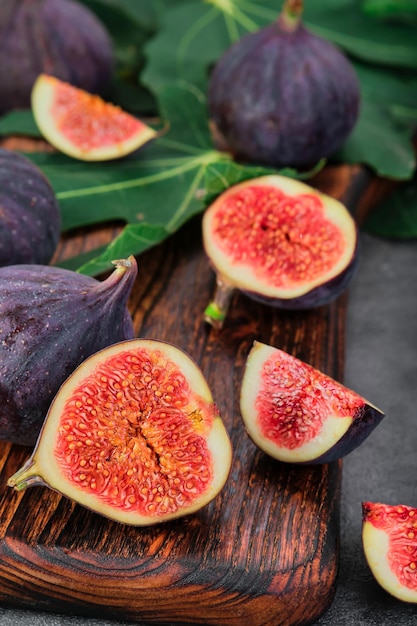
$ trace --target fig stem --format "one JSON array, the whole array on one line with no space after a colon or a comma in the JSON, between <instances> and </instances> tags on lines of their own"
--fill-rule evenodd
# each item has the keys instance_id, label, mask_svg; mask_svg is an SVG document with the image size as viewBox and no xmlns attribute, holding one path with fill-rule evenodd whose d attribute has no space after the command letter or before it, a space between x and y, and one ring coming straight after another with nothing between
<instances>
[{"instance_id":1,"label":"fig stem","mask_svg":"<svg viewBox=\"0 0 417 626\"><path fill-rule=\"evenodd\" d=\"M292 32L296 30L300 24L304 6L303 0L285 0L279 19L280 26L287 32Z\"/></svg>"},{"instance_id":2,"label":"fig stem","mask_svg":"<svg viewBox=\"0 0 417 626\"><path fill-rule=\"evenodd\" d=\"M213 298L204 311L204 320L216 329L220 329L222 328L228 312L230 304L235 288L230 283L226 283L221 277L217 276L216 281L215 293Z\"/></svg>"},{"instance_id":3,"label":"fig stem","mask_svg":"<svg viewBox=\"0 0 417 626\"><path fill-rule=\"evenodd\" d=\"M31 457L19 470L8 479L7 485L19 491L25 490L26 488L34 485L38 485L42 484L42 480L37 474L35 462Z\"/></svg>"}]
</instances>

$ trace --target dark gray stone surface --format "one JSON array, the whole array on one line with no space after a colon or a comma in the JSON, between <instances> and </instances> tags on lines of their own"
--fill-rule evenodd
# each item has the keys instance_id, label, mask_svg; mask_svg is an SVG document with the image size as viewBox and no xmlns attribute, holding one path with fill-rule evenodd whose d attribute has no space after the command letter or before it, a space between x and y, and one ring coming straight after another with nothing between
<instances>
[{"instance_id":1,"label":"dark gray stone surface","mask_svg":"<svg viewBox=\"0 0 417 626\"><path fill-rule=\"evenodd\" d=\"M347 327L345 384L360 393L383 410L387 416L364 444L344 460L341 517L341 561L336 596L332 605L315 626L417 626L417 605L410 605L397 601L380 588L373 578L364 558L361 541L361 502L365 500L417 506L417 246L417 242L387 242L362 233L362 258L358 274L350 290ZM0 626L13 626L17 624L33 626L123 626L120 622L0 609Z\"/></svg>"},{"instance_id":2,"label":"dark gray stone surface","mask_svg":"<svg viewBox=\"0 0 417 626\"><path fill-rule=\"evenodd\" d=\"M328 612L317 622L317 626L417 626L417 606L405 604L390 597L374 580L364 558L361 540L361 501L370 501L417 506L417 482L416 478L417 444L417 242L388 242L362 234L362 259L358 275L350 291L347 328L345 383L382 409L387 415L367 441L343 461L343 473L341 517L341 562L336 597Z\"/></svg>"}]
</instances>

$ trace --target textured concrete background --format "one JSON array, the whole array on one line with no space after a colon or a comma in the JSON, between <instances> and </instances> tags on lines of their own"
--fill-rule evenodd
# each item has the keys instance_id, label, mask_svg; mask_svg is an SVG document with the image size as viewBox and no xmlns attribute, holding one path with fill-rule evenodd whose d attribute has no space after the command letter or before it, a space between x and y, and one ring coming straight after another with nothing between
<instances>
[{"instance_id":1,"label":"textured concrete background","mask_svg":"<svg viewBox=\"0 0 417 626\"><path fill-rule=\"evenodd\" d=\"M326 614L317 622L316 626L417 626L417 606L402 603L392 598L377 585L368 568L363 555L361 540L361 502L365 500L417 506L417 246L417 242L387 242L362 233L362 259L358 274L350 290L347 330L345 384L360 393L383 410L387 416L364 444L345 459L343 473L343 490L341 516L341 564L335 600ZM110 626L126 626L121 622L0 609L0 626Z\"/></svg>"}]
</instances>

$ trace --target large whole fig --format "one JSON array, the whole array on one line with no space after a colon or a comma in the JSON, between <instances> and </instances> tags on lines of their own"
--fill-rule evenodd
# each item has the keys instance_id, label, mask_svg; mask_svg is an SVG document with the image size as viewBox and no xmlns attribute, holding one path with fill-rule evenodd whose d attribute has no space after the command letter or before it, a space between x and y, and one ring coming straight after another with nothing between
<instances>
[{"instance_id":1,"label":"large whole fig","mask_svg":"<svg viewBox=\"0 0 417 626\"><path fill-rule=\"evenodd\" d=\"M36 77L42 72L46 72L94 93L104 93L109 86L113 71L114 59L111 39L103 24L87 7L76 0L2 0L0 4L0 82L1 86L0 105L0 115L14 108L29 108L31 90Z\"/></svg>"},{"instance_id":2,"label":"large whole fig","mask_svg":"<svg viewBox=\"0 0 417 626\"><path fill-rule=\"evenodd\" d=\"M102 281L71 271L51 266L33 265L17 265L0 268L0 439L27 445L34 445L51 402L62 383L82 361L96 351L116 342L134 337L133 323L127 307L127 301L137 274L136 260L132 257L126 260L115 262L116 268L106 280Z\"/></svg>"},{"instance_id":3,"label":"large whole fig","mask_svg":"<svg viewBox=\"0 0 417 626\"><path fill-rule=\"evenodd\" d=\"M39 168L26 158L19 154L5 149L0 149L0 266L19 264L48 264L52 257L59 240L61 227L61 213L55 194L49 182Z\"/></svg>"},{"instance_id":4,"label":"large whole fig","mask_svg":"<svg viewBox=\"0 0 417 626\"><path fill-rule=\"evenodd\" d=\"M256 341L248 355L242 383L240 403L242 418L248 434L257 446L272 457L284 462L317 464L332 462L348 454L362 443L382 420L385 414L375 406L359 395L317 369L282 350Z\"/></svg>"},{"instance_id":5,"label":"large whole fig","mask_svg":"<svg viewBox=\"0 0 417 626\"><path fill-rule=\"evenodd\" d=\"M153 524L195 512L213 499L222 488L228 476L231 464L231 445L228 435L203 374L195 362L179 348L165 342L146 339L137 339L116 344L98 352L85 360L65 382L51 405L36 446L27 462L9 479L8 484L20 490L29 486L46 485L90 509L116 521L140 526Z\"/></svg>"},{"instance_id":6,"label":"large whole fig","mask_svg":"<svg viewBox=\"0 0 417 626\"><path fill-rule=\"evenodd\" d=\"M346 207L339 201L295 179L278 175L272 175L255 178L232 186L220 195L205 211L202 224L204 248L217 276L217 286L214 296L205 311L205 320L220 329L225 319L233 291L237 289L256 300L283 309L308 309L328 304L345 290L355 274L359 258L358 247L357 225Z\"/></svg>"},{"instance_id":7,"label":"large whole fig","mask_svg":"<svg viewBox=\"0 0 417 626\"><path fill-rule=\"evenodd\" d=\"M244 37L229 48L216 64L210 78L208 96L208 103L214 142L219 149L228 151L238 159L280 167L290 166L301 169L309 168L323 158L330 156L341 147L356 123L360 99L359 83L351 64L341 51L331 43L313 34L301 22L303 4L302 0L286 0L282 12L274 23Z\"/></svg>"}]
</instances>

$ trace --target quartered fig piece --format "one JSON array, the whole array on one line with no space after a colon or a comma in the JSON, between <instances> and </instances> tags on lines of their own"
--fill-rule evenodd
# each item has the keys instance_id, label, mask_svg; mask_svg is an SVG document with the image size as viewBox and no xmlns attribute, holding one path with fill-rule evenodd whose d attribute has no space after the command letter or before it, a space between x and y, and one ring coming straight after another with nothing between
<instances>
[{"instance_id":1,"label":"quartered fig piece","mask_svg":"<svg viewBox=\"0 0 417 626\"><path fill-rule=\"evenodd\" d=\"M359 82L350 61L335 45L311 32L302 24L303 0L285 0L281 13L273 23L241 38L226 51L216 64L209 80L208 103L213 141L218 149L231 153L236 159L276 167L293 167L304 170L309 169L320 160L331 156L342 146L356 124L360 102Z\"/></svg>"},{"instance_id":2,"label":"quartered fig piece","mask_svg":"<svg viewBox=\"0 0 417 626\"><path fill-rule=\"evenodd\" d=\"M241 388L240 408L244 424L249 436L258 447L270 456L283 462L316 464L334 461L348 454L365 440L384 417L383 412L354 392L310 365L280 349L255 341L248 356Z\"/></svg>"},{"instance_id":3,"label":"quartered fig piece","mask_svg":"<svg viewBox=\"0 0 417 626\"><path fill-rule=\"evenodd\" d=\"M35 485L46 485L101 515L131 525L150 525L193 513L209 503L221 490L228 476L231 463L231 446L229 438L202 372L193 360L179 348L165 342L145 339L136 339L117 344L95 354L82 363L63 385L52 403L35 449L25 466L10 478L8 484L19 490Z\"/></svg>"},{"instance_id":4,"label":"quartered fig piece","mask_svg":"<svg viewBox=\"0 0 417 626\"><path fill-rule=\"evenodd\" d=\"M417 509L410 506L402 505L393 506L374 502L363 502L362 507L363 514L362 535L364 553L371 571L376 580L384 590L401 601L417 603Z\"/></svg>"},{"instance_id":5,"label":"quartered fig piece","mask_svg":"<svg viewBox=\"0 0 417 626\"><path fill-rule=\"evenodd\" d=\"M34 445L51 402L63 382L82 361L93 353L114 343L135 337L133 323L127 306L129 296L137 274L136 260L132 257L126 260L116 261L114 270L106 280L100 281L85 275L53 266L33 265L17 265L0 268L0 439L24 445Z\"/></svg>"},{"instance_id":6,"label":"quartered fig piece","mask_svg":"<svg viewBox=\"0 0 417 626\"><path fill-rule=\"evenodd\" d=\"M61 229L61 213L55 194L49 182L41 170L25 157L13 151L0 148L0 266L19 264L48 264L52 258L59 240Z\"/></svg>"},{"instance_id":7,"label":"quartered fig piece","mask_svg":"<svg viewBox=\"0 0 417 626\"><path fill-rule=\"evenodd\" d=\"M35 80L40 73L46 72L85 90L101 94L106 93L110 85L114 68L114 55L111 39L105 27L95 14L83 3L75 0L0 0L0 37L2 44L0 59L1 93L0 106L0 115L13 109L30 107L31 90Z\"/></svg>"},{"instance_id":8,"label":"quartered fig piece","mask_svg":"<svg viewBox=\"0 0 417 626\"><path fill-rule=\"evenodd\" d=\"M217 290L205 313L206 321L220 329L225 319L233 292L236 288L249 296L272 306L288 309L308 309L326 304L339 296L348 286L355 273L359 257L357 225L347 208L339 201L297 180L279 174L255 178L233 186L221 194L204 212L202 226L204 249L217 275Z\"/></svg>"},{"instance_id":9,"label":"quartered fig piece","mask_svg":"<svg viewBox=\"0 0 417 626\"><path fill-rule=\"evenodd\" d=\"M34 118L45 139L58 150L74 158L87 161L103 161L122 157L138 149L157 136L157 132L142 121L113 104L105 101L99 96L88 92L47 74L40 74L33 87L31 99Z\"/></svg>"}]
</instances>

